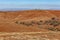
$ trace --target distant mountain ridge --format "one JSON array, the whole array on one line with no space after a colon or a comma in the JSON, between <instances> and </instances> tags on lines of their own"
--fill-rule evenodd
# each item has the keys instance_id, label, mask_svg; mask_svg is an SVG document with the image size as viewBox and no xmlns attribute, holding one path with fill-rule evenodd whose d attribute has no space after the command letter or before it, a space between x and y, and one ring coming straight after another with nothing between
<instances>
[{"instance_id":1,"label":"distant mountain ridge","mask_svg":"<svg viewBox=\"0 0 60 40\"><path fill-rule=\"evenodd\" d=\"M40 8L2 8L4 9L0 9L0 11L14 11L25 10L36 10L34 9L39 10L60 10L60 8L48 8L46 9L42 8L44 9Z\"/></svg>"},{"instance_id":2,"label":"distant mountain ridge","mask_svg":"<svg viewBox=\"0 0 60 40\"><path fill-rule=\"evenodd\" d=\"M3 8L5 9L0 9L0 11L13 11L24 10L32 10L32 8Z\"/></svg>"}]
</instances>

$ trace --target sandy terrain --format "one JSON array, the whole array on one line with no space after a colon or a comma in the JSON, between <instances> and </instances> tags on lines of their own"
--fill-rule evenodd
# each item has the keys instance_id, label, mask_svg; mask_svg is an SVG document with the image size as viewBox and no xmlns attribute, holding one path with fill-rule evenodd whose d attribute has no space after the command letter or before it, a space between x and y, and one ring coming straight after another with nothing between
<instances>
[{"instance_id":1,"label":"sandy terrain","mask_svg":"<svg viewBox=\"0 0 60 40\"><path fill-rule=\"evenodd\" d=\"M0 32L0 40L60 40L60 36L59 38L60 34L60 32L20 32L22 33L18 32L7 33L5 32Z\"/></svg>"}]
</instances>

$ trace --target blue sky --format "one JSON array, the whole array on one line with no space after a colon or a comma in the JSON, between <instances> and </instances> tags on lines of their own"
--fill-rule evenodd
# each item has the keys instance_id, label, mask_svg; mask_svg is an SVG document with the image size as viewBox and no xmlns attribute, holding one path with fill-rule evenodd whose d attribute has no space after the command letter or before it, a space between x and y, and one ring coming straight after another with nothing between
<instances>
[{"instance_id":1,"label":"blue sky","mask_svg":"<svg viewBox=\"0 0 60 40\"><path fill-rule=\"evenodd\" d=\"M42 9L59 9L60 7L60 0L0 0L0 9L9 8L32 8L35 9L33 8Z\"/></svg>"}]
</instances>

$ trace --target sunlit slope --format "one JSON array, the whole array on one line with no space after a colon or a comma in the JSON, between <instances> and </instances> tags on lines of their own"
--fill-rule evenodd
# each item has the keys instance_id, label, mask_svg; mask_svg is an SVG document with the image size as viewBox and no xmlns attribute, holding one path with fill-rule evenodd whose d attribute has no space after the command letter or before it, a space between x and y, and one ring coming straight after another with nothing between
<instances>
[{"instance_id":1,"label":"sunlit slope","mask_svg":"<svg viewBox=\"0 0 60 40\"><path fill-rule=\"evenodd\" d=\"M44 24L46 20L47 21L52 20L52 18L55 18L54 22L55 21L58 20L59 22L59 18L60 14L59 13L60 11L56 11L44 10L27 10L25 11L14 11L10 12L12 11L8 12L7 11L5 12L0 12L0 31L5 32L3 31L10 32L14 32L12 31L17 32L31 32L35 31L33 32L37 31L35 32L40 31L49 31L48 28L51 27L56 26L54 25L49 25L49 22L47 26L47 24ZM43 21L41 24L41 25L37 23L41 22L39 21ZM59 27L60 24L57 26L55 27L59 28L60 26ZM22 22L23 22L23 23L22 24ZM40 28L40 26L41 26L41 27ZM52 21L52 22L53 22L53 21Z\"/></svg>"}]
</instances>

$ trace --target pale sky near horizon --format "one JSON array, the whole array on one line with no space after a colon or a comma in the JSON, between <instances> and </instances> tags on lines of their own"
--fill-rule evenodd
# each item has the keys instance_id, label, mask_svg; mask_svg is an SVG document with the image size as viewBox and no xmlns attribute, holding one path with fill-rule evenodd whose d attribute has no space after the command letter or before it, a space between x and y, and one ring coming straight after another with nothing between
<instances>
[{"instance_id":1,"label":"pale sky near horizon","mask_svg":"<svg viewBox=\"0 0 60 40\"><path fill-rule=\"evenodd\" d=\"M39 9L40 8L45 9L54 8L58 8L59 10L60 6L60 0L0 0L0 9L7 8L38 8Z\"/></svg>"}]
</instances>

